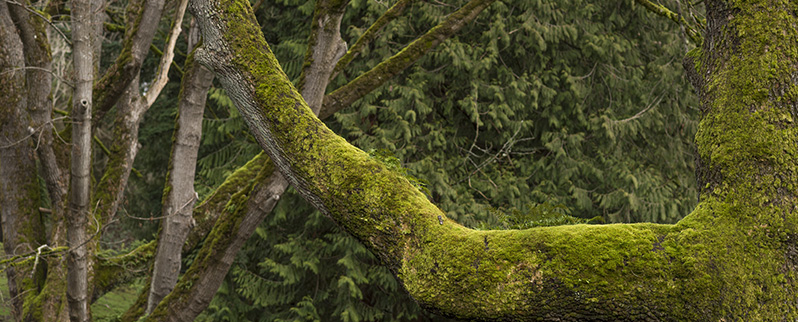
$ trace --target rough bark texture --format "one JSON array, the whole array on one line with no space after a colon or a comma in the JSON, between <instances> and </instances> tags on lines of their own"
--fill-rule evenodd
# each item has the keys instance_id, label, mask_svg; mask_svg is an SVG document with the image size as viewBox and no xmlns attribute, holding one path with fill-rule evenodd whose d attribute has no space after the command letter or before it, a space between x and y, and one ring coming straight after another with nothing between
<instances>
[{"instance_id":1,"label":"rough bark texture","mask_svg":"<svg viewBox=\"0 0 798 322\"><path fill-rule=\"evenodd\" d=\"M422 306L439 313L463 319L527 321L553 319L568 321L603 320L611 321L790 320L798 319L795 232L798 221L794 208L798 155L793 118L797 117L795 80L798 76L798 4L789 1L735 2L708 2L709 28L703 52L692 53L703 81L704 114L697 137L706 186L697 210L675 225L640 224L593 226L580 225L513 231L473 231L451 222L405 179L336 136L316 118L282 72L261 35L246 1L219 1L194 1L192 9L203 31L205 50L197 53L197 59L212 67L243 115L260 144L287 178L307 200L368 246L399 278L404 286Z\"/></svg>"},{"instance_id":2,"label":"rough bark texture","mask_svg":"<svg viewBox=\"0 0 798 322\"><path fill-rule=\"evenodd\" d=\"M70 320L83 322L91 319L89 308L88 291L88 281L90 266L86 244L89 240L88 229L90 213L91 126L92 110L93 56L92 39L93 38L91 4L89 0L72 0L72 14L71 14L73 42L72 54L75 77L75 85L71 115L72 129L72 144L70 178L69 205L66 213L67 225L67 238L70 249L67 264L67 298L69 309Z\"/></svg>"},{"instance_id":3,"label":"rough bark texture","mask_svg":"<svg viewBox=\"0 0 798 322\"><path fill-rule=\"evenodd\" d=\"M190 285L177 291L161 304L158 310L148 318L152 321L193 321L195 317L205 309L223 281L215 276L225 275L229 269L235 255L254 231L255 227L269 214L289 184L273 167L267 157L261 156L250 163L247 167L259 168L265 181L251 181L257 183L252 192L245 195L243 200L231 199L246 206L243 210L238 206L231 211L228 203L217 222L213 229L209 234L210 238L218 242L204 245L200 252L208 255L194 261L193 265L181 280L181 284ZM299 81L303 95L308 100L316 103L314 113L318 112L335 63L346 50L339 33L341 21L347 2L318 1L316 4L313 22L319 22L311 27L311 35L303 71ZM151 289L159 285L154 278ZM180 248L173 250L179 259Z\"/></svg>"},{"instance_id":4,"label":"rough bark texture","mask_svg":"<svg viewBox=\"0 0 798 322\"><path fill-rule=\"evenodd\" d=\"M202 122L207 94L213 79L213 74L203 66L194 63L193 56L188 56L178 108L178 117L166 186L162 210L162 230L159 236L158 247L152 274L152 279L146 312L150 313L173 288L177 281L181 266L182 248L193 225L193 209L197 198L194 189L194 178L202 128Z\"/></svg>"},{"instance_id":5,"label":"rough bark texture","mask_svg":"<svg viewBox=\"0 0 798 322\"><path fill-rule=\"evenodd\" d=\"M181 279L177 286L148 317L146 321L179 321L188 322L193 321L208 305L222 282L221 276L226 275L237 253L265 216L269 214L288 185L280 173L273 171L273 166L271 162L260 171L256 181L260 187L256 189L254 183L250 185L250 190L235 196L228 204L227 210L220 217L194 262ZM254 161L256 164L269 158L264 155Z\"/></svg>"},{"instance_id":6,"label":"rough bark texture","mask_svg":"<svg viewBox=\"0 0 798 322\"><path fill-rule=\"evenodd\" d=\"M27 109L31 119L30 128L34 131L31 136L35 143L40 169L39 173L44 181L49 195L51 215L50 234L47 239L49 245L65 245L64 214L69 172L62 170L67 168L67 155L68 147L61 140L54 140L53 134L55 130L52 118L51 86L52 78L52 59L47 38L45 21L21 6L11 4L9 9L22 41L26 68L25 72L27 97ZM27 283L23 291L32 296L25 297L27 310L25 320L57 321L66 319L65 305L61 305L65 291L66 272L62 258L58 257L41 258L40 268L46 268L47 276L36 283ZM42 224L32 225L32 231L38 231L43 235ZM39 289L44 284L48 285L45 292L39 293ZM9 283L17 283L11 279Z\"/></svg>"},{"instance_id":7,"label":"rough bark texture","mask_svg":"<svg viewBox=\"0 0 798 322\"><path fill-rule=\"evenodd\" d=\"M4 233L2 239L5 255L20 255L34 252L44 239L42 225L38 210L39 197L32 138L28 129L29 119L26 110L25 63L23 59L23 45L10 18L9 9L6 3L0 3L0 72L0 135L0 206L0 224ZM23 312L25 305L30 302L34 295L24 291L31 286L40 284L44 277L33 272L33 263L27 262L23 264L9 267L6 271L11 302L11 310L15 319L21 320L32 312Z\"/></svg>"}]
</instances>

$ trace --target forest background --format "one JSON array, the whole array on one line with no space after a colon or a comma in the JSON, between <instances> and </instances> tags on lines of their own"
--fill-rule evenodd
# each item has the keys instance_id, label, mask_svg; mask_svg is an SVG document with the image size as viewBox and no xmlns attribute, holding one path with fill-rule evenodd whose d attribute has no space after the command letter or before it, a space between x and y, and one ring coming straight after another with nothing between
<instances>
[{"instance_id":1,"label":"forest background","mask_svg":"<svg viewBox=\"0 0 798 322\"><path fill-rule=\"evenodd\" d=\"M684 75L680 60L694 45L679 25L657 16L634 1L513 1L494 2L469 24L404 71L325 121L329 127L353 144L405 174L453 219L469 227L510 229L585 222L647 222L674 223L695 206L698 194L694 180L694 137L698 117L697 100ZM198 320L217 321L423 321L441 319L423 312L402 290L388 270L358 242L289 190L238 254L217 295ZM157 237L170 146L176 122L178 93L188 49L185 34L179 38L169 82L143 119L139 136L140 148L117 221L104 228L102 248L122 254ZM222 87L215 83L208 92L195 183L200 201L206 198L231 174L261 151ZM417 1L380 33L327 88L331 92L396 53L444 19L467 1ZM315 2L288 0L254 4L259 24L288 77L297 81L303 66ZM344 16L340 36L351 45L394 3L389 1L352 0ZM100 71L110 66L122 46L125 0L108 3ZM114 320L128 308L143 282L139 278L94 303L95 320ZM152 50L142 66L141 79L150 79L158 71L159 51L165 44L176 2L168 2ZM111 121L96 127L95 152L113 141ZM107 155L97 152L93 161L98 174L107 161ZM53 57L68 57L68 46L53 44ZM53 100L57 110L69 100L66 94L56 92ZM63 64L56 73L68 74L70 66ZM666 7L681 7L679 1L665 1ZM188 267L194 257L188 255L183 266ZM54 25L69 33L66 23ZM187 17L184 30L191 30Z\"/></svg>"}]
</instances>

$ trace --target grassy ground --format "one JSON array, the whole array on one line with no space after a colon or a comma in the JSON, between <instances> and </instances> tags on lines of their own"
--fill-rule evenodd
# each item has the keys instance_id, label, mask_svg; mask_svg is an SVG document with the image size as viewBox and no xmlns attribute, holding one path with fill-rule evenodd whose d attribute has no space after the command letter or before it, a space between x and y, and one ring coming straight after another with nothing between
<instances>
[{"instance_id":1,"label":"grassy ground","mask_svg":"<svg viewBox=\"0 0 798 322\"><path fill-rule=\"evenodd\" d=\"M127 310L135 301L139 291L143 285L143 281L138 280L133 283L121 286L96 301L92 306L92 313L94 322L107 322L116 321L116 318ZM7 279L5 272L0 269L0 321L12 321L10 306ZM0 243L0 259L4 256L2 249L2 243Z\"/></svg>"},{"instance_id":2,"label":"grassy ground","mask_svg":"<svg viewBox=\"0 0 798 322\"><path fill-rule=\"evenodd\" d=\"M0 267L0 321L11 321L10 300L7 280L5 272ZM0 258L4 258L4 254L3 250L2 243L0 243Z\"/></svg>"},{"instance_id":3,"label":"grassy ground","mask_svg":"<svg viewBox=\"0 0 798 322\"><path fill-rule=\"evenodd\" d=\"M143 280L137 280L135 282L118 287L111 292L108 293L99 299L91 306L93 318L94 322L100 322L104 321L109 322L118 320L116 318L125 312L136 300L144 282Z\"/></svg>"}]
</instances>

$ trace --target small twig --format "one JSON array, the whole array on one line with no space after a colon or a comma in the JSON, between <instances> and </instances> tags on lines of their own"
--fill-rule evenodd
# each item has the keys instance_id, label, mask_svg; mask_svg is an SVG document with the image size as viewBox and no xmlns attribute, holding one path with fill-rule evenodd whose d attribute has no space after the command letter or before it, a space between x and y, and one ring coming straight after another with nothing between
<instances>
[{"instance_id":1,"label":"small twig","mask_svg":"<svg viewBox=\"0 0 798 322\"><path fill-rule=\"evenodd\" d=\"M0 75L21 70L29 69L40 70L48 72L55 77L65 84L74 89L74 85L70 82L66 80L52 71L41 67L33 66L27 66L25 67L18 67L9 69L0 73Z\"/></svg>"},{"instance_id":2,"label":"small twig","mask_svg":"<svg viewBox=\"0 0 798 322\"><path fill-rule=\"evenodd\" d=\"M65 117L61 117L53 119L39 126L37 130L31 127L28 128L29 134L19 140L6 145L0 145L0 149L6 149L23 142L29 138L31 137L45 126L59 120L67 118L67 117L63 116ZM37 145L38 147L38 142Z\"/></svg>"}]
</instances>

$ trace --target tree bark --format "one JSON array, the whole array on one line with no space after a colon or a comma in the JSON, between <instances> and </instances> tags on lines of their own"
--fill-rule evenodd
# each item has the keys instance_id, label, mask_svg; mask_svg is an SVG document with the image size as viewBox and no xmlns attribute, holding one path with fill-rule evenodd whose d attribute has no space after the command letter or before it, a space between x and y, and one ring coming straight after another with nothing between
<instances>
[{"instance_id":1,"label":"tree bark","mask_svg":"<svg viewBox=\"0 0 798 322\"><path fill-rule=\"evenodd\" d=\"M349 2L343 1L321 0L316 2L311 28L311 33L302 73L299 78L297 87L301 89L301 93L315 114L319 112L330 77L337 62L347 51L347 45L340 37L340 26L346 6Z\"/></svg>"},{"instance_id":2,"label":"tree bark","mask_svg":"<svg viewBox=\"0 0 798 322\"><path fill-rule=\"evenodd\" d=\"M122 50L116 61L95 84L94 89L96 107L94 117L96 121L100 120L107 111L111 109L120 97L122 93L139 73L142 63L148 52L158 26L163 10L164 0L133 0L128 4L127 11L128 24Z\"/></svg>"},{"instance_id":3,"label":"tree bark","mask_svg":"<svg viewBox=\"0 0 798 322\"><path fill-rule=\"evenodd\" d=\"M66 212L68 245L70 249L67 264L67 299L71 321L88 322L91 318L89 309L88 280L90 267L86 244L89 240L88 230L90 213L90 200L91 138L93 63L93 40L91 3L87 0L72 0L72 20L73 48L72 52L75 77L75 87L71 114L72 130L72 144L70 178L69 205Z\"/></svg>"},{"instance_id":4,"label":"tree bark","mask_svg":"<svg viewBox=\"0 0 798 322\"><path fill-rule=\"evenodd\" d=\"M225 275L229 269L236 254L254 231L257 226L272 210L289 184L278 172L273 172L273 166L267 157L259 157L250 166L263 169L265 181L255 180L256 185L246 201L244 210L229 211L226 206L217 222L227 224L215 225L209 236L217 242L204 244L200 252L209 255L200 257L193 263L193 267L202 267L202 270L190 269L180 281L185 285L191 285L182 289L161 304L157 312L152 312L152 301L148 302L148 312L154 313L148 317L150 321L192 321L205 309L220 286L223 280L217 277ZM311 26L311 35L303 71L300 80L304 97L317 103L315 113L319 110L333 67L345 50L339 33L341 21L347 1L332 4L328 1L318 1L315 6L314 20L320 24ZM180 247L188 232L172 250L172 258L180 259ZM177 270L173 272L175 280L170 282L174 285L179 267L179 260L175 265ZM154 276L151 288L166 284L157 282ZM233 238L222 238L213 236L236 236Z\"/></svg>"},{"instance_id":5,"label":"tree bark","mask_svg":"<svg viewBox=\"0 0 798 322\"><path fill-rule=\"evenodd\" d=\"M202 128L202 121L207 93L212 83L213 75L207 68L195 63L191 54L187 61L178 108L178 118L165 191L167 191L162 210L162 231L159 236L158 247L155 259L146 313L149 314L174 287L177 282L181 266L183 245L193 225L193 209L197 198L194 189L194 178Z\"/></svg>"},{"instance_id":6,"label":"tree bark","mask_svg":"<svg viewBox=\"0 0 798 322\"><path fill-rule=\"evenodd\" d=\"M581 225L505 231L474 231L455 224L400 175L390 171L331 132L313 114L279 68L254 21L247 2L231 1L194 1L191 7L202 29L205 45L196 58L211 67L241 112L259 143L287 178L308 201L369 247L397 276L408 291L424 308L460 319L533 321L542 319L635 321L736 320L753 318L791 320L798 318L796 283L796 217L794 209L798 153L794 135L797 98L792 89L798 70L797 4L786 0L764 3L708 2L709 28L703 52L693 53L704 82L704 115L697 138L707 186L697 209L676 225L639 224L594 226Z\"/></svg>"},{"instance_id":7,"label":"tree bark","mask_svg":"<svg viewBox=\"0 0 798 322\"><path fill-rule=\"evenodd\" d=\"M38 211L39 197L32 138L27 126L30 120L26 112L27 104L25 63L23 59L23 44L10 17L9 9L7 3L0 3L0 71L0 99L3 103L0 107L0 206L0 225L3 231L3 247L6 255L21 255L34 252L44 240L43 227ZM22 320L29 312L24 312L25 305L31 303L31 297L26 294L27 285L37 285L43 282L43 277L34 271L33 263L28 262L21 265L8 267L6 271L11 302L11 312L16 320ZM39 266L39 273L43 272Z\"/></svg>"}]
</instances>

